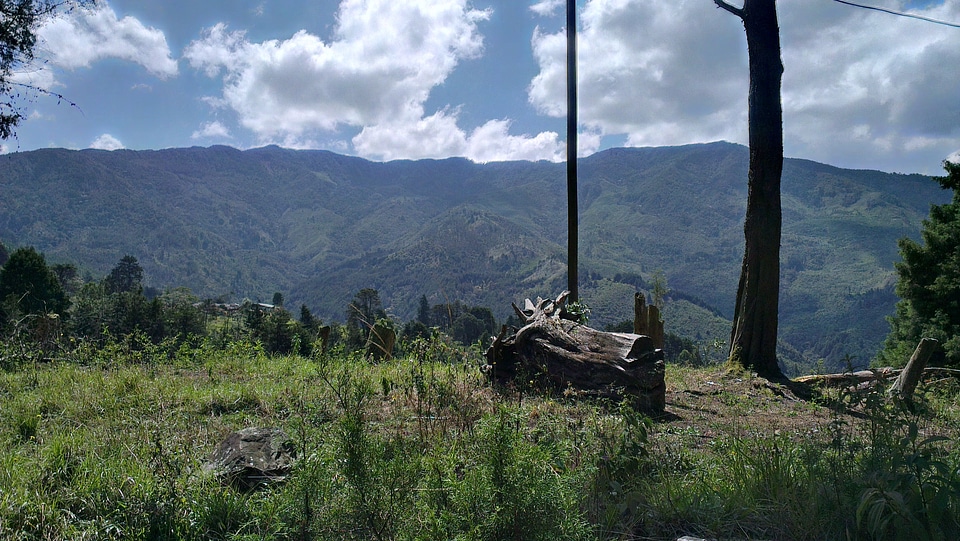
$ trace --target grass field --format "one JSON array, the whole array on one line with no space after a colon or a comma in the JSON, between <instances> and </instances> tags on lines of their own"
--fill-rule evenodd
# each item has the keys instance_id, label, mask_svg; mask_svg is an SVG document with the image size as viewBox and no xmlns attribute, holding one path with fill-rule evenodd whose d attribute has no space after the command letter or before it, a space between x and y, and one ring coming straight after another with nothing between
<instances>
[{"instance_id":1,"label":"grass field","mask_svg":"<svg viewBox=\"0 0 960 541\"><path fill-rule=\"evenodd\" d=\"M235 343L223 350L204 345L168 351L115 344L99 350L76 344L57 361L15 362L12 345L3 345L0 378L0 539L223 539L252 540L363 539L552 540L559 539L675 539L682 535L729 539L952 539L960 535L960 412L957 380L924 382L913 411L887 402L881 391L829 391L812 400L799 399L789 388L718 366L696 368L668 365L667 413L653 421L619 404L578 401L524 390L491 388L480 371L481 353L436 339L409 344L401 358L377 365L345 352L315 358L266 356L255 344ZM251 426L283 428L295 445L298 459L287 481L250 494L222 485L201 467L231 431Z\"/></svg>"}]
</instances>

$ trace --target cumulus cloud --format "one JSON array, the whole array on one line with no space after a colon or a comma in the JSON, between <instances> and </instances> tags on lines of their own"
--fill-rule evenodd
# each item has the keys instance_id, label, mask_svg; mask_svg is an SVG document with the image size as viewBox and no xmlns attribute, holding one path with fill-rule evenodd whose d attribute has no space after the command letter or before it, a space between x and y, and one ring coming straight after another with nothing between
<instances>
[{"instance_id":1,"label":"cumulus cloud","mask_svg":"<svg viewBox=\"0 0 960 541\"><path fill-rule=\"evenodd\" d=\"M196 140L201 139L229 139L231 136L229 129L221 123L217 121L210 121L202 124L199 129L193 132L190 138Z\"/></svg>"},{"instance_id":2,"label":"cumulus cloud","mask_svg":"<svg viewBox=\"0 0 960 541\"><path fill-rule=\"evenodd\" d=\"M529 9L540 16L549 16L554 14L557 10L565 5L565 0L542 0L532 5L531 5Z\"/></svg>"},{"instance_id":3,"label":"cumulus cloud","mask_svg":"<svg viewBox=\"0 0 960 541\"><path fill-rule=\"evenodd\" d=\"M243 31L233 31L220 23L205 30L202 37L189 45L183 55L191 65L212 77L223 77L223 94L213 101L236 111L242 124L265 142L285 141L292 145L321 131L334 132L346 126L362 130L353 140L355 150L363 156L384 158L465 155L472 137L456 126L457 113L448 109L429 114L423 109L432 89L441 84L462 61L478 57L483 51L483 40L477 24L488 19L491 12L468 8L467 0L344 0L340 5L333 39L327 40L302 30L287 39L252 43ZM530 137L533 145L544 145L542 136Z\"/></svg>"},{"instance_id":4,"label":"cumulus cloud","mask_svg":"<svg viewBox=\"0 0 960 541\"><path fill-rule=\"evenodd\" d=\"M391 123L365 127L353 140L354 147L360 154L386 160L405 158L438 158L450 156L462 156L478 162L518 160L542 160L561 161L564 157L564 144L558 141L558 134L554 132L544 132L535 136L523 135L510 135L509 130L511 123L507 120L491 120L467 133L458 127L456 112L442 111L413 123Z\"/></svg>"},{"instance_id":5,"label":"cumulus cloud","mask_svg":"<svg viewBox=\"0 0 960 541\"><path fill-rule=\"evenodd\" d=\"M960 32L954 29L829 2L785 0L778 2L785 69L783 88L785 142L787 154L853 167L890 167L894 164L912 163L918 170L928 169L960 145L960 107L956 89L960 74ZM628 145L664 145L723 139L745 143L748 70L743 26L736 17L701 0L589 0L583 8L578 39L581 123L604 135L626 135ZM531 43L540 70L528 88L529 102L545 115L565 116L565 34L537 29ZM917 12L945 20L960 20L960 0L949 0ZM881 0L875 3L894 9L905 9L903 0Z\"/></svg>"},{"instance_id":6,"label":"cumulus cloud","mask_svg":"<svg viewBox=\"0 0 960 541\"><path fill-rule=\"evenodd\" d=\"M581 123L603 134L626 134L630 145L670 144L701 140L734 139L745 130L737 104L745 100L747 85L744 77L737 77L739 68L745 68L745 58L741 53L742 27L732 17L724 18L700 0L665 2L650 0L590 0L583 9L578 37L579 115ZM531 44L541 70L529 86L529 100L541 113L558 117L566 115L565 80L566 37L564 32L547 33L537 28Z\"/></svg>"},{"instance_id":7,"label":"cumulus cloud","mask_svg":"<svg viewBox=\"0 0 960 541\"><path fill-rule=\"evenodd\" d=\"M87 68L97 61L107 58L115 58L138 63L152 74L161 78L174 77L178 72L177 62L172 57L163 32L155 28L148 27L133 17L119 18L107 2L100 2L92 9L76 9L51 19L41 26L37 32L44 56L52 65L67 69Z\"/></svg>"},{"instance_id":8,"label":"cumulus cloud","mask_svg":"<svg viewBox=\"0 0 960 541\"><path fill-rule=\"evenodd\" d=\"M126 147L116 138L109 134L102 134L91 143L89 148L110 151L123 149Z\"/></svg>"}]
</instances>

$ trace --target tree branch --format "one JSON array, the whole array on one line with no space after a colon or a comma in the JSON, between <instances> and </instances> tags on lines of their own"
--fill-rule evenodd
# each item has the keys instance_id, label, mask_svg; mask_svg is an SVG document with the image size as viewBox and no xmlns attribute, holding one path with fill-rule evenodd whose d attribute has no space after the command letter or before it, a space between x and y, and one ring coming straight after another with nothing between
<instances>
[{"instance_id":1,"label":"tree branch","mask_svg":"<svg viewBox=\"0 0 960 541\"><path fill-rule=\"evenodd\" d=\"M729 4L724 0L714 0L715 4L719 7L741 18L744 18L744 12L742 8L737 8Z\"/></svg>"}]
</instances>

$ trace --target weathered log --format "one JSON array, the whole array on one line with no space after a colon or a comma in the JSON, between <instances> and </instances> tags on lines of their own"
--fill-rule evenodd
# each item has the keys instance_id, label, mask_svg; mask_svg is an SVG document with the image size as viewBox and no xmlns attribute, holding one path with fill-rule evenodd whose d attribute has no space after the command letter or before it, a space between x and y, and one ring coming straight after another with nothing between
<instances>
[{"instance_id":1,"label":"weathered log","mask_svg":"<svg viewBox=\"0 0 960 541\"><path fill-rule=\"evenodd\" d=\"M835 387L854 386L866 383L877 383L899 376L904 370L890 367L882 367L874 369L852 372L829 374L822 374L802 376L792 379L793 382ZM925 376L939 376L960 378L960 370L940 367L926 367L920 373L921 379Z\"/></svg>"},{"instance_id":2,"label":"weathered log","mask_svg":"<svg viewBox=\"0 0 960 541\"><path fill-rule=\"evenodd\" d=\"M561 317L566 297L566 292L554 300L538 299L536 304L526 299L524 310L512 305L525 325L511 334L505 325L486 353L488 374L495 383L517 382L522 385L532 383L539 388L563 392L571 391L579 395L631 401L638 409L653 412L662 412L665 405L665 392L663 350L656 348L651 337L636 334L603 332Z\"/></svg>"},{"instance_id":3,"label":"weathered log","mask_svg":"<svg viewBox=\"0 0 960 541\"><path fill-rule=\"evenodd\" d=\"M931 338L923 338L912 355L906 366L888 391L888 396L908 403L912 400L912 396L929 359L938 346L938 341Z\"/></svg>"},{"instance_id":4,"label":"weathered log","mask_svg":"<svg viewBox=\"0 0 960 541\"><path fill-rule=\"evenodd\" d=\"M800 383L815 384L819 384L832 387L838 387L853 386L864 383L868 383L882 381L897 376L900 371L889 367L884 367L871 370L865 370L843 373L810 375L794 378L793 381Z\"/></svg>"}]
</instances>

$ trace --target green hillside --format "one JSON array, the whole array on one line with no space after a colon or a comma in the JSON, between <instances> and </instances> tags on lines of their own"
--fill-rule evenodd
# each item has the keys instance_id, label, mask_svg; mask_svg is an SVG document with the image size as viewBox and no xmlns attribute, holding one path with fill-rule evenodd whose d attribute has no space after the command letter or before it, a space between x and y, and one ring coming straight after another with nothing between
<instances>
[{"instance_id":1,"label":"green hillside","mask_svg":"<svg viewBox=\"0 0 960 541\"><path fill-rule=\"evenodd\" d=\"M563 164L520 162L477 164L461 159L373 162L323 151L296 151L270 147L245 151L222 147L149 151L41 150L0 156L0 240L9 246L33 245L54 262L73 262L93 278L103 276L125 253L137 257L145 270L147 283L161 288L183 284L202 297L269 299L274 291L283 291L291 307L305 302L320 318L342 320L345 306L360 288L378 288L389 313L404 320L413 317L421 294L434 303L457 301L488 306L502 319L510 313L510 302L529 296L554 296L566 283L565 169ZM581 296L593 309L591 322L598 327L632 317L632 294L655 270L663 270L674 295L666 301L677 315L667 329L710 342L731 315L742 250L742 224L746 194L747 149L727 142L677 147L607 150L580 161ZM781 338L809 364L822 357L835 366L847 354L865 365L888 330L883 317L893 311L893 263L897 258L896 238L917 235L931 203L946 201L946 194L926 177L841 169L792 158L785 163L783 183L784 227L782 257Z\"/></svg>"}]
</instances>

